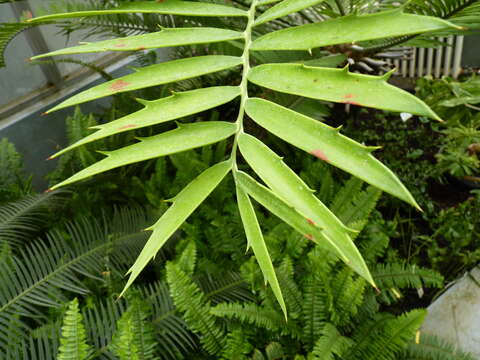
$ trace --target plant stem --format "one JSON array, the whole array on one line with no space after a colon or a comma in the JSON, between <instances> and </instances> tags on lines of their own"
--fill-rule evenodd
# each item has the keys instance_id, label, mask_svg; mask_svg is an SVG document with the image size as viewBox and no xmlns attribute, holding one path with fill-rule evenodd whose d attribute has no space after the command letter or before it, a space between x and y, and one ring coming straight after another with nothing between
<instances>
[{"instance_id":1,"label":"plant stem","mask_svg":"<svg viewBox=\"0 0 480 360\"><path fill-rule=\"evenodd\" d=\"M236 158L238 145L238 138L243 131L243 122L245 114L245 105L248 98L248 75L250 68L250 58L249 56L252 39L252 30L255 18L255 12L258 0L252 0L250 8L248 12L248 22L244 33L244 39L245 45L242 57L243 72L241 82L239 86L241 90L241 97L239 110L236 122L237 128L231 154L231 158L233 163L233 170L238 170Z\"/></svg>"}]
</instances>

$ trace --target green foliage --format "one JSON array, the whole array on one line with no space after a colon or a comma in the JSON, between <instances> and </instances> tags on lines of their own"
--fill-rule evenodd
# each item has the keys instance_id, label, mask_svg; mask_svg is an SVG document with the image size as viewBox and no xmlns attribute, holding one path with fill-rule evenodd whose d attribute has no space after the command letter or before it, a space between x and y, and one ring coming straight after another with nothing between
<instances>
[{"instance_id":1,"label":"green foliage","mask_svg":"<svg viewBox=\"0 0 480 360\"><path fill-rule=\"evenodd\" d=\"M263 17L256 19L261 3L254 0L246 11L239 8L203 2L172 2L127 4L102 10L72 11L30 19L28 23L40 23L47 21L125 13L144 13L197 16L237 17L244 18L243 32L238 31L237 24L222 28L209 26L162 28L161 31L86 44L37 56L33 59L49 56L109 51L127 51L240 40L244 42L242 55L227 58L220 65L217 54L195 59L176 60L143 68L135 73L79 94L52 110L124 91L139 89L166 82L175 81L242 65L242 77L235 96L241 96L236 124L225 121L211 121L207 123L180 124L178 129L141 139L138 143L106 153L107 157L54 186L62 186L124 165L177 153L223 140L234 135L228 171L232 170L237 186L245 191L244 200L252 196L258 201L276 198L276 206L267 208L309 238L318 239L320 234L329 240L330 248L357 272L373 284L371 276L350 236L352 232L326 209L311 222L325 228L305 231L305 222L310 223L314 203L322 204L313 195L300 197L283 197L284 186L274 186L270 179L278 179L287 185L289 176L295 176L288 167L271 166L262 173L249 159L257 158L261 147L252 148L251 155L247 155L249 146L243 145L248 137L244 132L244 119L246 114L276 135L325 161L343 169L417 207L414 199L393 173L371 156L372 148L364 147L344 137L336 129L320 125L314 120L275 104L269 100L252 98L249 92L249 83L289 94L342 103L352 103L415 113L439 119L424 103L409 94L386 83L388 76L378 77L352 74L346 68L342 70L308 66L300 64L271 64L269 58L264 58L264 64L252 68L256 50L292 50L290 35L294 33L295 44L303 44L302 50L400 35L418 34L454 26L443 20L418 15L406 14L401 10L383 11L374 14L345 16L320 22L275 31L263 24L306 8L293 0L264 11ZM188 185L175 199L174 204L152 228L154 232L143 252L131 269L127 288L181 224L219 183L224 176L210 176L224 165L217 164ZM97 127L98 131L79 143L83 143L132 128L149 126L184 116L177 111L163 119L153 120L152 115L159 113L143 99L144 109L104 126ZM237 147L253 169L273 189L271 194L252 179L249 187L245 187L247 177L238 171ZM261 261L262 268L276 290L278 302L284 303L269 261ZM209 190L187 205L183 198L198 191L203 187ZM298 133L299 128L307 134L322 134L321 138L304 143L305 137ZM289 128L290 117L303 117L295 131ZM278 113L280 122L275 124L266 124L264 119ZM192 101L187 106L189 115L200 110L192 108L196 101ZM275 154L265 146L266 158L276 159ZM378 30L378 21L386 24L388 32ZM374 91L381 91L383 99L380 104ZM209 60L217 66L210 69L203 64ZM150 79L161 77L167 73L169 77L157 82ZM257 38L256 28L268 34ZM260 239L260 227L256 225L256 239ZM328 82L328 91L317 84ZM226 96L218 101L224 103L232 99ZM187 64L201 62L191 69ZM315 31L320 31L326 36L318 37ZM264 260L269 256L263 247ZM339 26L343 32L338 36ZM157 100L163 105L169 103Z\"/></svg>"},{"instance_id":2,"label":"green foliage","mask_svg":"<svg viewBox=\"0 0 480 360\"><path fill-rule=\"evenodd\" d=\"M14 145L9 142L7 138L0 139L0 203L15 200L31 192L31 179L24 176L23 164L21 155L17 151Z\"/></svg>"},{"instance_id":3,"label":"green foliage","mask_svg":"<svg viewBox=\"0 0 480 360\"><path fill-rule=\"evenodd\" d=\"M205 350L211 354L218 354L223 348L225 341L225 334L223 329L214 316L209 313L209 302L200 291L198 285L196 285L180 267L178 264L168 263L166 267L167 273L167 280L169 284L172 297L174 300L176 308L181 311L186 322L192 330L194 332L200 335L200 340Z\"/></svg>"},{"instance_id":4,"label":"green foliage","mask_svg":"<svg viewBox=\"0 0 480 360\"><path fill-rule=\"evenodd\" d=\"M92 348L86 343L86 334L83 322L83 318L79 310L78 300L75 299L70 302L64 318L62 329L62 336L60 343L59 352L57 358L59 360L86 360L90 358Z\"/></svg>"},{"instance_id":5,"label":"green foliage","mask_svg":"<svg viewBox=\"0 0 480 360\"><path fill-rule=\"evenodd\" d=\"M117 355L120 360L153 360L158 359L155 355L154 350L157 345L155 339L153 324L147 321L150 311L150 307L140 299L140 297L132 294L130 298L128 309L125 311L117 322L117 329L110 346L113 353Z\"/></svg>"}]
</instances>

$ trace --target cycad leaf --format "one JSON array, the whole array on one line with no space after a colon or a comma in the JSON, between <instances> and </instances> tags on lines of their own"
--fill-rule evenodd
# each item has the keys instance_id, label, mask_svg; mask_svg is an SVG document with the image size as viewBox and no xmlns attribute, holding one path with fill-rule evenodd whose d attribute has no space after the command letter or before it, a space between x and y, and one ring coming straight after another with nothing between
<instances>
[{"instance_id":1,"label":"cycad leaf","mask_svg":"<svg viewBox=\"0 0 480 360\"><path fill-rule=\"evenodd\" d=\"M111 122L92 127L99 130L91 134L53 155L52 159L81 145L112 135L127 131L157 124L177 119L207 110L226 103L240 95L240 88L235 86L220 86L194 90L185 92L175 93L171 96L153 101L140 100L145 106L145 108L136 112Z\"/></svg>"},{"instance_id":2,"label":"cycad leaf","mask_svg":"<svg viewBox=\"0 0 480 360\"><path fill-rule=\"evenodd\" d=\"M226 161L215 165L206 170L184 188L173 200L173 204L150 229L154 231L133 266L127 271L130 275L122 294L126 291L147 264L156 254L163 245L190 215L218 185L231 168L231 161Z\"/></svg>"},{"instance_id":3,"label":"cycad leaf","mask_svg":"<svg viewBox=\"0 0 480 360\"><path fill-rule=\"evenodd\" d=\"M219 42L239 39L244 37L242 33L230 30L215 28L183 28L163 29L158 32L108 40L71 47L32 57L32 60L52 56L111 51L133 51L187 45L209 43Z\"/></svg>"},{"instance_id":4,"label":"cycad leaf","mask_svg":"<svg viewBox=\"0 0 480 360\"><path fill-rule=\"evenodd\" d=\"M43 16L27 20L30 23L40 22L70 18L115 14L144 13L151 13L187 16L248 16L245 11L229 6L220 5L209 3L173 0L165 0L161 1L148 1L132 2L124 4L116 8L105 10L79 11L66 13L62 13Z\"/></svg>"},{"instance_id":5,"label":"cycad leaf","mask_svg":"<svg viewBox=\"0 0 480 360\"><path fill-rule=\"evenodd\" d=\"M413 197L396 176L385 166L371 155L372 149L358 143L340 134L339 130L278 105L262 99L255 98L247 100L246 112L257 123L275 135L309 153L360 178L368 183L377 187L419 208Z\"/></svg>"},{"instance_id":6,"label":"cycad leaf","mask_svg":"<svg viewBox=\"0 0 480 360\"><path fill-rule=\"evenodd\" d=\"M353 73L349 72L347 67L339 69L312 67L299 64L267 64L252 68L247 79L258 85L282 92L322 100L363 106L398 112L406 112L430 117L439 120L438 116L422 101L411 94L387 83L390 73L380 77Z\"/></svg>"},{"instance_id":7,"label":"cycad leaf","mask_svg":"<svg viewBox=\"0 0 480 360\"><path fill-rule=\"evenodd\" d=\"M252 168L277 196L297 210L300 213L307 217L309 223L313 222L323 229L321 233L322 239L330 244L333 249L337 248L341 250L340 255L345 255L348 259L347 264L367 280L373 284L373 280L361 255L348 234L348 230L334 214L314 196L312 192L302 180L283 162L281 158L260 141L250 135L242 134L239 138L239 146L242 154Z\"/></svg>"},{"instance_id":8,"label":"cycad leaf","mask_svg":"<svg viewBox=\"0 0 480 360\"><path fill-rule=\"evenodd\" d=\"M236 172L236 178L238 183L246 193L252 197L263 206L292 227L302 235L320 245L332 247L332 244L325 244L320 240L324 237L321 233L322 229L316 224L311 222L290 205L286 203L268 188L260 184L247 174L243 172ZM335 253L339 254L343 261L348 262L347 256L338 248L337 249L333 243L334 251Z\"/></svg>"},{"instance_id":9,"label":"cycad leaf","mask_svg":"<svg viewBox=\"0 0 480 360\"><path fill-rule=\"evenodd\" d=\"M264 23L275 19L281 17L297 12L325 1L326 0L284 0L266 11L260 16L255 20L255 25L259 25Z\"/></svg>"},{"instance_id":10,"label":"cycad leaf","mask_svg":"<svg viewBox=\"0 0 480 360\"><path fill-rule=\"evenodd\" d=\"M86 168L60 183L54 186L52 189L60 187L106 171L121 166L145 160L168 155L211 144L222 140L234 134L236 130L236 125L231 123L216 121L199 123L189 124L179 124L178 128L158 135L146 138L140 138L141 142L110 152L105 152L106 158Z\"/></svg>"},{"instance_id":11,"label":"cycad leaf","mask_svg":"<svg viewBox=\"0 0 480 360\"><path fill-rule=\"evenodd\" d=\"M409 14L403 13L400 9L365 15L349 15L312 24L308 24L276 31L265 35L255 40L252 44L251 50L308 50L319 47L347 43L378 39L403 35L410 35L445 29L458 27L446 21L433 17Z\"/></svg>"},{"instance_id":12,"label":"cycad leaf","mask_svg":"<svg viewBox=\"0 0 480 360\"><path fill-rule=\"evenodd\" d=\"M254 209L248 196L241 187L237 187L237 202L247 238L266 281L269 283L276 298L286 318L287 316L287 309L283 297L268 250L261 231Z\"/></svg>"},{"instance_id":13,"label":"cycad leaf","mask_svg":"<svg viewBox=\"0 0 480 360\"><path fill-rule=\"evenodd\" d=\"M232 56L200 56L195 57L165 62L138 69L132 74L107 82L89 89L71 97L47 112L48 113L64 108L118 93L141 89L153 86L179 81L230 68L235 66L241 64L241 58Z\"/></svg>"}]
</instances>

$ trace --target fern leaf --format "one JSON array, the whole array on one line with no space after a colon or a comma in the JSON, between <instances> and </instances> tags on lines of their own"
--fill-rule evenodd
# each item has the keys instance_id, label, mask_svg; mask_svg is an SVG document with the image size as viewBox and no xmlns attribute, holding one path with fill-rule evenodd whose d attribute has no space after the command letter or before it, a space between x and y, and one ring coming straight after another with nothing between
<instances>
[{"instance_id":1,"label":"fern leaf","mask_svg":"<svg viewBox=\"0 0 480 360\"><path fill-rule=\"evenodd\" d=\"M278 330L285 326L285 320L282 316L282 314L273 309L269 309L253 303L220 303L211 309L212 314L218 317L224 317L239 320L240 322L260 327L269 330Z\"/></svg>"},{"instance_id":2,"label":"fern leaf","mask_svg":"<svg viewBox=\"0 0 480 360\"><path fill-rule=\"evenodd\" d=\"M324 320L325 322L326 303L324 285L320 278L317 274L313 273L308 276L308 277L303 288L303 332L303 339L311 348L321 333Z\"/></svg>"},{"instance_id":3,"label":"fern leaf","mask_svg":"<svg viewBox=\"0 0 480 360\"><path fill-rule=\"evenodd\" d=\"M396 317L389 314L378 314L375 319L369 321L357 328L353 335L353 339L355 343L347 352L343 357L347 359L372 360L396 360L399 355L405 350L408 344L414 337L418 329L422 323L426 315L426 310L414 310Z\"/></svg>"},{"instance_id":4,"label":"fern leaf","mask_svg":"<svg viewBox=\"0 0 480 360\"><path fill-rule=\"evenodd\" d=\"M225 336L224 329L217 323L216 319L210 312L210 303L201 292L198 286L176 264L169 262L166 267L167 273L167 281L170 287L171 295L178 310L183 313L184 318L191 330L200 336L200 340L205 350L211 354L219 354L225 345Z\"/></svg>"},{"instance_id":5,"label":"fern leaf","mask_svg":"<svg viewBox=\"0 0 480 360\"><path fill-rule=\"evenodd\" d=\"M422 289L423 287L438 288L443 287L443 277L438 273L432 270L423 268L413 265L402 263L388 263L386 264L377 264L372 274L380 290L382 290L382 299L388 303L394 302L400 295L399 290L405 288ZM387 294L384 293L386 290Z\"/></svg>"},{"instance_id":6,"label":"fern leaf","mask_svg":"<svg viewBox=\"0 0 480 360\"><path fill-rule=\"evenodd\" d=\"M153 325L148 321L149 313L149 307L139 298L138 294L133 293L130 297L129 305L127 311L123 313L117 324L117 330L113 338L110 346L113 352L118 356L120 360L154 360L159 358L154 354L157 346L155 338Z\"/></svg>"},{"instance_id":7,"label":"fern leaf","mask_svg":"<svg viewBox=\"0 0 480 360\"><path fill-rule=\"evenodd\" d=\"M399 357L398 360L474 360L477 358L472 354L466 353L445 341L432 335L422 333L420 336L419 342L411 342L402 356Z\"/></svg>"},{"instance_id":8,"label":"fern leaf","mask_svg":"<svg viewBox=\"0 0 480 360\"><path fill-rule=\"evenodd\" d=\"M62 337L60 341L60 345L57 360L85 360L89 358L92 352L91 348L86 341L86 334L83 322L83 318L80 312L79 307L78 300L74 299L69 305L65 315L62 330Z\"/></svg>"},{"instance_id":9,"label":"fern leaf","mask_svg":"<svg viewBox=\"0 0 480 360\"><path fill-rule=\"evenodd\" d=\"M320 331L320 337L317 342L316 342L312 352L313 359L318 360L335 360L337 355L339 358L343 358L342 356L350 346L352 346L353 342L352 340L342 335L338 331L335 326L329 323L324 323Z\"/></svg>"},{"instance_id":10,"label":"fern leaf","mask_svg":"<svg viewBox=\"0 0 480 360\"><path fill-rule=\"evenodd\" d=\"M246 334L240 329L236 329L231 332L227 335L227 339L225 349L222 354L222 359L229 360L246 360L248 359L247 355L253 350L253 346L249 343Z\"/></svg>"}]
</instances>

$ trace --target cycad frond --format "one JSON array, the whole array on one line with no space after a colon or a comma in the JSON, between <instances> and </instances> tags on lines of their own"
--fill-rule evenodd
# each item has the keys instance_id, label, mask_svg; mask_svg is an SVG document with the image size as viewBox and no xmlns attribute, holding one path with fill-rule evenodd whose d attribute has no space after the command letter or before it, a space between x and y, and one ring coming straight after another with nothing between
<instances>
[{"instance_id":1,"label":"cycad frond","mask_svg":"<svg viewBox=\"0 0 480 360\"><path fill-rule=\"evenodd\" d=\"M198 278L197 282L199 285L202 291L210 300L213 305L215 305L221 302L254 301L255 299L247 284L240 274L236 272L229 271L222 274L211 274L209 273Z\"/></svg>"},{"instance_id":2,"label":"cycad frond","mask_svg":"<svg viewBox=\"0 0 480 360\"><path fill-rule=\"evenodd\" d=\"M22 245L33 237L35 237L35 233L41 229L43 224L42 220L46 218L48 206L52 206L58 204L61 199L59 196L62 192L53 192L39 195L29 195L20 200L0 206L0 244L7 243L13 247L18 247Z\"/></svg>"},{"instance_id":3,"label":"cycad frond","mask_svg":"<svg viewBox=\"0 0 480 360\"><path fill-rule=\"evenodd\" d=\"M163 282L156 282L144 288L140 288L143 298L145 298L151 306L153 314L153 323L155 327L159 352L161 355L162 359L175 360L184 355L195 350L198 346L198 340L195 334L192 333L185 322L177 313L167 284Z\"/></svg>"},{"instance_id":4,"label":"cycad frond","mask_svg":"<svg viewBox=\"0 0 480 360\"><path fill-rule=\"evenodd\" d=\"M125 263L130 263L138 253L133 252L131 244L132 240L128 237L108 238L106 228L91 219L81 219L65 225L65 230L55 229L48 233L46 241L38 240L27 247L9 261L0 264L0 320L7 323L13 321L18 332L26 325L14 314L31 318L42 318L43 314L41 309L45 307L58 307L66 299L61 289L80 294L86 294L90 291L83 285L80 279L84 276L103 281L102 276L108 265L109 270L119 271L114 264ZM14 331L0 327L0 350L8 347L9 332ZM144 237L139 244L134 244L133 248L140 248L144 243ZM119 248L124 255L123 262L117 254ZM106 258L118 260L106 262Z\"/></svg>"},{"instance_id":5,"label":"cycad frond","mask_svg":"<svg viewBox=\"0 0 480 360\"><path fill-rule=\"evenodd\" d=\"M62 337L60 341L60 345L57 360L86 360L90 358L93 349L86 343L86 334L83 322L83 318L80 312L79 307L78 300L74 299L69 305L65 315L62 330Z\"/></svg>"}]
</instances>

